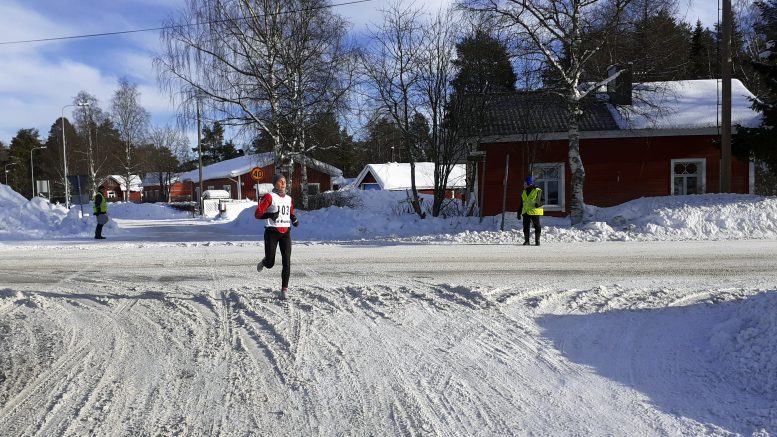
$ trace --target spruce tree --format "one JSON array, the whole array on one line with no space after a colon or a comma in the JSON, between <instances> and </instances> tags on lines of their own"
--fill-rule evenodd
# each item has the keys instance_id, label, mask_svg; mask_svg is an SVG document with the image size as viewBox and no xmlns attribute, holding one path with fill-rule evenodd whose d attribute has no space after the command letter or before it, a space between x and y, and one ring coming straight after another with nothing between
<instances>
[{"instance_id":1,"label":"spruce tree","mask_svg":"<svg viewBox=\"0 0 777 437\"><path fill-rule=\"evenodd\" d=\"M462 96L466 94L481 94L514 91L517 78L515 74L505 45L484 31L477 30L474 34L467 37L456 46L457 58L453 62L458 69L458 73L451 83L455 94Z\"/></svg>"},{"instance_id":2,"label":"spruce tree","mask_svg":"<svg viewBox=\"0 0 777 437\"><path fill-rule=\"evenodd\" d=\"M755 2L761 13L763 20L756 26L756 30L760 33L768 43L769 50L762 53L760 61L752 62L752 67L762 78L769 90L760 99L753 100L753 108L762 113L763 117L761 126L756 128L739 127L733 140L732 151L739 159L746 160L752 158L765 166L768 173L762 176L771 182L761 185L762 189L756 189L764 194L777 194L775 184L777 180L777 0Z\"/></svg>"},{"instance_id":3,"label":"spruce tree","mask_svg":"<svg viewBox=\"0 0 777 437\"><path fill-rule=\"evenodd\" d=\"M716 78L718 69L716 58L715 35L707 28L703 27L701 21L697 21L692 34L690 44L690 51L688 59L689 65L687 79L707 79Z\"/></svg>"}]
</instances>

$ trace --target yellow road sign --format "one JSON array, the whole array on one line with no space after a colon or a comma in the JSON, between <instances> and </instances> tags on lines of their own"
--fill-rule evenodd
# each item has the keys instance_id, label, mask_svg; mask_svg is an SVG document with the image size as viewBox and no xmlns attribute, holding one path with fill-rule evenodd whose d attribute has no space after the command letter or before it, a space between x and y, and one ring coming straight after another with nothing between
<instances>
[{"instance_id":1,"label":"yellow road sign","mask_svg":"<svg viewBox=\"0 0 777 437\"><path fill-rule=\"evenodd\" d=\"M259 181L263 178L264 174L264 172L262 168L258 167L254 167L251 171L251 176L253 180L258 182Z\"/></svg>"}]
</instances>

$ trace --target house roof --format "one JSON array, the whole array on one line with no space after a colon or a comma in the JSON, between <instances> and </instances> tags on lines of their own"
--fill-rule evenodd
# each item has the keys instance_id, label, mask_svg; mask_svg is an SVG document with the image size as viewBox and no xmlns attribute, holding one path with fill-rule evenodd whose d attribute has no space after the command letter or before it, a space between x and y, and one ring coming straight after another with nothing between
<instances>
[{"instance_id":1,"label":"house roof","mask_svg":"<svg viewBox=\"0 0 777 437\"><path fill-rule=\"evenodd\" d=\"M714 79L640 83L634 85L634 105L613 108L616 112L615 116L621 129L689 129L717 127L721 124L721 112L718 102L720 97L721 81ZM741 125L745 127L758 127L761 122L761 114L752 109L752 101L755 97L744 85L741 81L734 79L731 84L731 107L732 125Z\"/></svg>"},{"instance_id":2,"label":"house roof","mask_svg":"<svg viewBox=\"0 0 777 437\"><path fill-rule=\"evenodd\" d=\"M268 152L266 153L246 155L212 164L203 167L203 180L231 178L247 173L254 167L264 167L275 163L275 152ZM311 158L301 156L296 159L304 163L309 167L314 168L333 177L342 176L342 171L333 166L316 160ZM199 182L199 168L191 171L184 173L179 177L181 181L186 181Z\"/></svg>"},{"instance_id":3,"label":"house roof","mask_svg":"<svg viewBox=\"0 0 777 437\"><path fill-rule=\"evenodd\" d=\"M564 132L568 130L567 111L566 103L563 97L557 94L539 91L523 91L512 93L505 93L489 96L487 101L483 103L478 103L473 99L471 107L483 106L483 111L477 111L477 118L476 122L479 132L473 132L472 136L491 136L559 132ZM592 98L583 100L584 111L581 126L581 131L597 131L619 129L618 124L607 106L606 102Z\"/></svg>"},{"instance_id":4,"label":"house roof","mask_svg":"<svg viewBox=\"0 0 777 437\"><path fill-rule=\"evenodd\" d=\"M606 94L600 93L583 100L583 115L580 132L598 132L656 130L677 131L716 128L720 123L719 93L720 81L713 79L663 82L636 83L633 87L633 104L628 106L614 106L607 101ZM567 111L563 97L542 90L517 92L490 96L482 111L482 119L476 121L479 131L469 134L476 137L510 137L512 141L521 136L526 136L528 141L533 134L564 133L568 132ZM753 94L738 80L732 80L732 124L753 127L760 125L761 114L751 108ZM474 99L473 105L479 104Z\"/></svg>"},{"instance_id":5,"label":"house roof","mask_svg":"<svg viewBox=\"0 0 777 437\"><path fill-rule=\"evenodd\" d=\"M366 165L357 177L354 183L357 187L362 184L364 179L368 174L372 174L376 181L383 190L402 190L411 188L411 175L409 163L397 163L393 162L382 164L370 164ZM415 167L416 189L434 189L434 162L416 162ZM465 188L466 184L466 168L465 164L458 164L453 166L448 182L448 188Z\"/></svg>"}]
</instances>

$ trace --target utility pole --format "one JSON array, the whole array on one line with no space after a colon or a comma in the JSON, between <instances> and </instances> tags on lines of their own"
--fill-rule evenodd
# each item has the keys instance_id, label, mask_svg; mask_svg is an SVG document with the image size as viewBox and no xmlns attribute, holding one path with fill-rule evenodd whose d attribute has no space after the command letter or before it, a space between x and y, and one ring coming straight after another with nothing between
<instances>
[{"instance_id":1,"label":"utility pole","mask_svg":"<svg viewBox=\"0 0 777 437\"><path fill-rule=\"evenodd\" d=\"M196 113L197 121L196 119L197 131L197 143L199 159L199 193L198 200L200 215L204 215L203 206L203 165L202 156L201 133L200 109L199 102L199 98L198 96L196 107Z\"/></svg>"},{"instance_id":2,"label":"utility pole","mask_svg":"<svg viewBox=\"0 0 777 437\"><path fill-rule=\"evenodd\" d=\"M722 5L723 9L722 14L722 38L721 61L722 85L722 98L721 118L722 122L721 131L721 159L720 192L727 193L731 191L731 91L732 49L731 45L732 35L732 19L731 0L723 0Z\"/></svg>"}]
</instances>

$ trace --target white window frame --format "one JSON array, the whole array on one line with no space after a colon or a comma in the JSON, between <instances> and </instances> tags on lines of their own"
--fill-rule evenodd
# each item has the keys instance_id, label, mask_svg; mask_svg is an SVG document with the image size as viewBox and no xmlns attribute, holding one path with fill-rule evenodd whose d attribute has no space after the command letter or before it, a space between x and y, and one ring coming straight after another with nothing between
<instances>
[{"instance_id":1,"label":"white window frame","mask_svg":"<svg viewBox=\"0 0 777 437\"><path fill-rule=\"evenodd\" d=\"M534 163L531 168L531 172L537 187L543 190L543 201L547 203L547 185L543 182L547 179L542 179L536 176L539 172L536 170L547 168L557 168L559 176L558 182L559 184L559 204L551 205L546 203L543 208L546 211L565 211L565 163L561 162L556 162L554 163Z\"/></svg>"},{"instance_id":2,"label":"white window frame","mask_svg":"<svg viewBox=\"0 0 777 437\"><path fill-rule=\"evenodd\" d=\"M681 163L697 163L698 175L700 179L700 192L697 194L704 194L707 192L706 181L706 171L707 167L705 158L684 158L682 159L671 159L670 172L670 195L675 195L675 177L683 175L676 175L674 171L676 164ZM680 194L681 195L685 195L688 193Z\"/></svg>"},{"instance_id":3,"label":"white window frame","mask_svg":"<svg viewBox=\"0 0 777 437\"><path fill-rule=\"evenodd\" d=\"M109 199L115 199L116 197L116 192L112 190L107 190L106 193L106 198Z\"/></svg>"}]
</instances>

